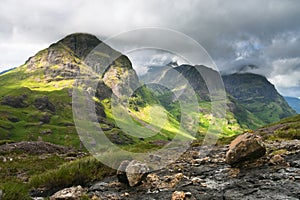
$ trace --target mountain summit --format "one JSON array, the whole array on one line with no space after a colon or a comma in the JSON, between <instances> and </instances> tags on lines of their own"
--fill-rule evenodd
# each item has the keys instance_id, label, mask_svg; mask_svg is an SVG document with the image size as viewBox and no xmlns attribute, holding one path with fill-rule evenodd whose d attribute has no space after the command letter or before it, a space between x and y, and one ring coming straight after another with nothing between
<instances>
[{"instance_id":1,"label":"mountain summit","mask_svg":"<svg viewBox=\"0 0 300 200\"><path fill-rule=\"evenodd\" d=\"M63 45L67 47L78 57L82 59L86 57L95 47L101 43L101 41L95 36L90 34L84 33L75 33L67 36L51 46L59 45Z\"/></svg>"}]
</instances>

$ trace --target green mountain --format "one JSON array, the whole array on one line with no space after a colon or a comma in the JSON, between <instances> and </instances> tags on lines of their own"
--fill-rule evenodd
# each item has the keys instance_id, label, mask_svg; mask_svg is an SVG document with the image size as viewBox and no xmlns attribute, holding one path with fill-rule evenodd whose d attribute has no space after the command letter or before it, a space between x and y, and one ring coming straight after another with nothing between
<instances>
[{"instance_id":1,"label":"green mountain","mask_svg":"<svg viewBox=\"0 0 300 200\"><path fill-rule=\"evenodd\" d=\"M275 122L285 117L297 114L292 110L270 82L265 77L255 74L235 74L223 76L224 86L218 86L218 80L222 77L214 70L202 65L191 66L186 64L180 66L172 64L168 66L155 67L151 67L146 75L141 76L141 80L147 82L155 77L161 84L170 85L174 88L169 89L156 85L149 88L154 93L158 95L161 103L171 113L179 120L180 116L178 104L175 100L175 94L187 89L186 82L182 79L186 79L195 92L198 98L200 108L199 135L206 132L209 126L214 130L214 124L210 118L211 110L211 98L207 84L214 87L219 88L225 87L227 93L226 102L226 115L224 120L226 125L222 128L222 136L230 136L241 132L247 129L255 129L269 123ZM180 98L188 98L188 96L183 97L180 93ZM218 118L214 115L214 119Z\"/></svg>"},{"instance_id":2,"label":"green mountain","mask_svg":"<svg viewBox=\"0 0 300 200\"><path fill-rule=\"evenodd\" d=\"M196 66L182 65L175 68L187 78L194 89L199 96L199 98L210 102L210 98L206 82L205 82L203 75L207 76L206 81L211 81L210 85L221 84L213 81L217 80L221 78L224 82L224 86L223 86L227 93L226 100L226 110L227 114L226 117L227 123L227 127L230 127L231 123L236 128L238 127L237 131L248 129L255 129L261 126L266 123L258 118L256 114L247 109L247 107L235 96L228 90L229 87L238 88L238 85L234 85L227 81L227 76L221 76L216 71L206 67L202 65L200 66ZM253 98L257 98L257 94L252 93ZM269 85L269 82L264 83ZM246 90L248 88L242 88ZM235 77L238 79L240 77ZM230 131L228 132L230 135ZM235 131L231 131L233 133ZM233 129L234 127L230 128Z\"/></svg>"},{"instance_id":3,"label":"green mountain","mask_svg":"<svg viewBox=\"0 0 300 200\"><path fill-rule=\"evenodd\" d=\"M95 106L96 114L96 123L99 123L109 140L126 148L136 148L140 150L141 144L144 149L156 147L171 140L177 135L180 140L203 138L207 130L215 131L221 130L221 136L232 136L240 133L249 128L253 129L270 122L295 114L269 82L262 76L250 74L236 74L223 77L227 94L225 106L227 110L225 120L211 114L211 101L205 81L201 74L207 74L213 81L220 76L217 72L204 66L192 66L186 65L178 66L172 69L168 66L159 70L153 70L152 77L138 77L132 67L130 60L119 52L104 44L93 35L79 33L68 36L46 48L27 60L23 65L0 75L0 142L41 140L58 144L80 147L80 143L73 119L72 106L73 87L80 85L79 91L95 94L86 104ZM169 88L157 84L147 85L141 85L146 80L154 77L173 87ZM193 99L185 86L189 83L197 95L196 102L199 110L191 103ZM113 111L112 95L121 100L118 108ZM89 82L97 81L97 86L94 90L89 86ZM183 75L188 82L181 82L179 77ZM223 126L219 128L220 120L224 120ZM192 136L190 130L195 130L197 134ZM131 120L129 121L124 120L124 114ZM85 78L85 83L81 84L81 78ZM127 94L131 94L130 99L125 98ZM148 134L152 137L142 138ZM183 113L181 105L186 109ZM99 44L102 44L100 48L96 48ZM134 137L127 133L134 133Z\"/></svg>"},{"instance_id":4,"label":"green mountain","mask_svg":"<svg viewBox=\"0 0 300 200\"><path fill-rule=\"evenodd\" d=\"M173 116L169 114L162 106L152 106L148 103L158 103L154 96L145 87L141 87L130 99L129 103L132 110L129 114L137 126L144 127L157 122L151 119L150 112L167 116L169 122L162 124L157 123L156 128L161 131L158 135L142 141L138 138L129 136L123 133L121 129L116 126L115 121L123 121L111 111L111 98L112 94L122 99L124 94L133 92L128 90L138 87L139 83L137 76L128 58L103 43L100 48L90 52L102 42L92 35L79 33L70 35L44 49L29 59L21 66L5 73L0 76L0 139L2 143L8 140L19 141L26 140L41 140L58 144L80 147L80 143L73 119L72 106L72 97L73 87L78 84L76 76L93 78L97 77L97 86L94 92L95 96L89 103L94 104L98 121L110 140L114 143L122 145L128 145L138 143L144 143L151 146L153 141L159 140L168 141L177 133L184 138L194 138L187 133L179 130L179 124ZM93 68L91 69L85 64L84 59L88 54L90 57L88 65ZM90 92L88 86L83 84L81 90ZM129 113L124 106L119 109Z\"/></svg>"},{"instance_id":5,"label":"green mountain","mask_svg":"<svg viewBox=\"0 0 300 200\"><path fill-rule=\"evenodd\" d=\"M262 125L272 123L281 119L289 116L296 115L296 113L287 103L284 98L280 95L272 84L264 77L260 75L248 73L241 74L237 73L235 74L223 76L223 79L226 90L232 97L236 99L238 103L251 113L258 119L262 122Z\"/></svg>"}]
</instances>

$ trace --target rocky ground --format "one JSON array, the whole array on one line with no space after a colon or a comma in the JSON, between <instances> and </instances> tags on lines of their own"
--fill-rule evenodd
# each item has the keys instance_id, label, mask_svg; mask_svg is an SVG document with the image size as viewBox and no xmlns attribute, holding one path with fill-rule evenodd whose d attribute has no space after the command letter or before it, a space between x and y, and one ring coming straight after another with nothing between
<instances>
[{"instance_id":1,"label":"rocky ground","mask_svg":"<svg viewBox=\"0 0 300 200\"><path fill-rule=\"evenodd\" d=\"M56 145L51 143L39 141L35 142L24 141L22 142L14 143L2 145L0 147L0 153L15 152L17 151L29 154L35 154L39 155L40 154L44 154L49 153L47 154L60 153L64 153L73 152L75 151L73 148L61 146L62 145Z\"/></svg>"},{"instance_id":2,"label":"rocky ground","mask_svg":"<svg viewBox=\"0 0 300 200\"><path fill-rule=\"evenodd\" d=\"M65 189L53 195L51 199L59 199L64 196L74 197L83 195L92 199L166 199L170 200L191 199L276 199L300 199L300 140L292 140L290 141L269 141L265 142L266 150L266 155L253 161L247 161L242 163L238 163L233 166L226 164L225 160L227 151L229 146L196 147L192 147L178 160L164 169L152 172L145 176L140 185L133 187L119 182L117 176L112 177L108 177L101 181L84 188L80 186ZM209 153L203 156L204 151Z\"/></svg>"}]
</instances>

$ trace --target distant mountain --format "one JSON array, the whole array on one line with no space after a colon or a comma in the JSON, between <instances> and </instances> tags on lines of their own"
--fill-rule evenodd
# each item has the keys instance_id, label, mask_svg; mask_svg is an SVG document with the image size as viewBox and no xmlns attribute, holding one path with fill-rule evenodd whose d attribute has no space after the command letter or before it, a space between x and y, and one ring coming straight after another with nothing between
<instances>
[{"instance_id":1,"label":"distant mountain","mask_svg":"<svg viewBox=\"0 0 300 200\"><path fill-rule=\"evenodd\" d=\"M287 103L284 98L280 95L272 84L263 76L255 74L247 73L242 74L238 73L235 74L223 76L226 91L236 99L238 103L246 109L263 122L263 124L267 124L272 123L279 120L296 114L296 113Z\"/></svg>"},{"instance_id":2,"label":"distant mountain","mask_svg":"<svg viewBox=\"0 0 300 200\"><path fill-rule=\"evenodd\" d=\"M291 97L284 97L285 99L288 103L296 112L300 114L300 100L299 98Z\"/></svg>"},{"instance_id":3,"label":"distant mountain","mask_svg":"<svg viewBox=\"0 0 300 200\"><path fill-rule=\"evenodd\" d=\"M222 76L227 94L227 126L233 130L239 130L247 128L255 129L269 123L274 122L286 117L291 116L296 114L289 106L283 98L277 91L273 85L264 77L260 75L248 73L235 73L237 74L226 75ZM168 66L150 69L149 71L150 75L147 74L141 77L141 80L151 80L154 76L163 83L176 86L174 91L178 92L184 89L186 84L180 76L184 76L198 96L200 102L209 102L210 100L210 95L208 90L206 81L212 81L208 84L215 86L215 81L221 78L218 72L212 69L202 65L191 66L186 64L175 67ZM160 92L161 98L175 98L170 95L170 91L166 91L157 86L153 89L155 93ZM206 109L201 109L205 117L210 111ZM235 132L233 131L227 130L227 134ZM201 103L200 103L200 107L206 107ZM175 69L178 73L174 73ZM203 77L204 74L207 77ZM230 127L232 125L235 127Z\"/></svg>"}]
</instances>

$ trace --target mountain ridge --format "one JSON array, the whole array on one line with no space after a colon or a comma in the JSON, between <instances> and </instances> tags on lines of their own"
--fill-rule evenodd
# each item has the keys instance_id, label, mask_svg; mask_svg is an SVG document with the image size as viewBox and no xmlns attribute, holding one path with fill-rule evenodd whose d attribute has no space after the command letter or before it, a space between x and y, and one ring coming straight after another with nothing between
<instances>
[{"instance_id":1,"label":"mountain ridge","mask_svg":"<svg viewBox=\"0 0 300 200\"><path fill-rule=\"evenodd\" d=\"M97 99L95 103L98 119L107 132L114 141L124 143L134 141L125 136L115 124L111 110L110 100L112 93L120 98L132 93L132 89L142 86L127 56L121 54L102 42L93 35L81 33L76 33L67 36L31 57L23 65L4 74L0 75L0 84L3 89L0 93L0 119L1 129L0 140L44 140L60 144L69 144L79 147L79 142L72 116L72 108L71 101L75 78L79 73L83 76L89 77L90 73L85 63L89 65L99 78L99 83L94 92ZM227 75L225 82L225 89L227 81L227 105L226 125L223 129L225 136L232 136L250 128L254 129L269 122L259 117L260 112L254 112L245 104L244 99L239 97L230 87L235 87L236 83L228 84L230 80ZM144 86L129 99L133 114L143 117L146 122L150 120L144 116L148 109L152 108L151 104L167 102L162 108L168 115L172 122L162 135L164 139L170 138L171 131L166 131L178 126L181 113L177 100L169 101L174 91L161 90L156 97ZM211 77L221 78L217 72L205 66L197 66L181 65L174 68L178 73L183 75L188 80L198 96L201 110L198 134L202 135L213 122L210 115L210 104L209 94L203 78L197 70L204 72ZM279 103L289 109L278 95L277 91L273 91L270 97L279 98ZM294 112L289 112L285 114L277 113L272 122ZM264 79L264 84L271 88L269 81ZM249 96L257 93L245 92ZM83 89L88 90L87 86L83 85ZM278 108L277 103L271 105ZM267 105L264 101L260 106ZM240 77L239 83L244 82ZM256 75L254 81L260 76ZM19 110L20 105L24 111ZM96 47L101 44L101 48ZM73 139L64 139L69 137Z\"/></svg>"},{"instance_id":2,"label":"mountain ridge","mask_svg":"<svg viewBox=\"0 0 300 200\"><path fill-rule=\"evenodd\" d=\"M279 121L281 119L289 116L296 115L296 113L287 103L284 99L277 91L273 84L268 81L267 78L261 75L250 73L244 73L240 74L236 73L235 74L223 76L224 86L225 84L226 91L239 101L246 109L255 114L266 124L271 123L275 121Z\"/></svg>"}]
</instances>

